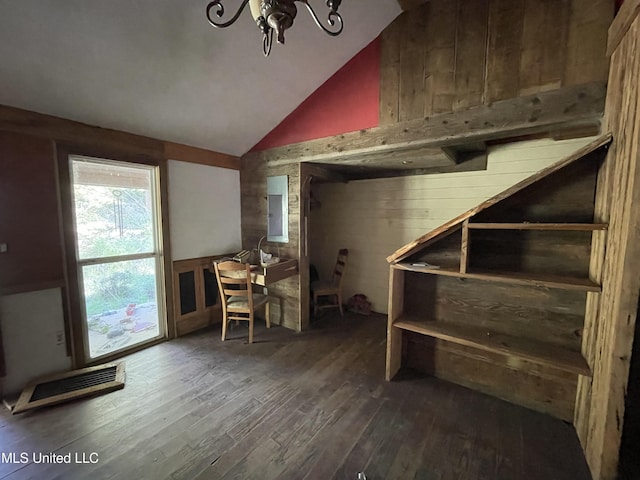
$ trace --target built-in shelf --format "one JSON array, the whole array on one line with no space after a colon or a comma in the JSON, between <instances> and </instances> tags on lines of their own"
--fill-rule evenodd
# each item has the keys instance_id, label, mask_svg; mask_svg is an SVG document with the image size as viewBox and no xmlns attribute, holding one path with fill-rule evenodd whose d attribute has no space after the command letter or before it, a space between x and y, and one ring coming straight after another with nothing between
<instances>
[{"instance_id":1,"label":"built-in shelf","mask_svg":"<svg viewBox=\"0 0 640 480\"><path fill-rule=\"evenodd\" d=\"M416 265L409 263L400 263L392 265L395 268L415 272L464 278L524 285L539 286L569 290L597 292L601 292L601 287L597 284L588 279L558 276L538 273L493 272L467 272L463 273L457 270Z\"/></svg>"},{"instance_id":2,"label":"built-in shelf","mask_svg":"<svg viewBox=\"0 0 640 480\"><path fill-rule=\"evenodd\" d=\"M609 228L595 213L594 203L598 166L605 156L611 136L603 136L561 160L402 247L387 258L390 265L386 368L385 378L390 381L404 365L570 421L574 418L578 375L591 376L589 365L581 353L586 344L585 303L590 294L601 292L599 277L591 274L591 253L595 238L602 241ZM421 341L419 337L436 339L428 342Z\"/></svg>"},{"instance_id":3,"label":"built-in shelf","mask_svg":"<svg viewBox=\"0 0 640 480\"><path fill-rule=\"evenodd\" d=\"M469 327L464 325L420 320L412 316L404 314L392 324L396 328L409 331L454 343L523 359L536 363L553 367L568 372L591 376L591 372L587 363L580 353L535 340L507 335L476 327Z\"/></svg>"},{"instance_id":4,"label":"built-in shelf","mask_svg":"<svg viewBox=\"0 0 640 480\"><path fill-rule=\"evenodd\" d=\"M470 222L466 224L469 229L502 230L536 230L559 231L588 231L607 230L609 225L601 223L597 224L587 223L530 223L526 222L522 223L472 223Z\"/></svg>"}]
</instances>

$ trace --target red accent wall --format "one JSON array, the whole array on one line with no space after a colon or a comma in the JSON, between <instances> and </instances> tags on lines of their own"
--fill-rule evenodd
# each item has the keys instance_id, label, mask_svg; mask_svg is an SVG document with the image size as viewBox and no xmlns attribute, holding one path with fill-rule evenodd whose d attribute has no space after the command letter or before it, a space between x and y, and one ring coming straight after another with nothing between
<instances>
[{"instance_id":1,"label":"red accent wall","mask_svg":"<svg viewBox=\"0 0 640 480\"><path fill-rule=\"evenodd\" d=\"M355 56L312 94L254 147L252 151L264 150L276 147L378 126L379 119L380 57L380 38L377 38Z\"/></svg>"}]
</instances>

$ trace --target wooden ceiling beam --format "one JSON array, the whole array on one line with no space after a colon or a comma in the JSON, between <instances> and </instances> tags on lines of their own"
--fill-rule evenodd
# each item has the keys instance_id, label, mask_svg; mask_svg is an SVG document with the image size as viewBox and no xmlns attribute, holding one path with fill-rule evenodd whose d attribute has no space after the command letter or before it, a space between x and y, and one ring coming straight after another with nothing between
<instances>
[{"instance_id":1,"label":"wooden ceiling beam","mask_svg":"<svg viewBox=\"0 0 640 480\"><path fill-rule=\"evenodd\" d=\"M103 152L121 152L131 155L140 155L156 159L169 159L239 170L240 166L240 158L234 156L204 149L129 133L85 124L75 121L3 105L0 105L0 130L37 136L50 139L57 143L84 149L98 149Z\"/></svg>"},{"instance_id":2,"label":"wooden ceiling beam","mask_svg":"<svg viewBox=\"0 0 640 480\"><path fill-rule=\"evenodd\" d=\"M461 163L473 158L480 156L487 156L487 145L483 142L478 142L470 144L442 147L442 152L448 157L450 161L456 164Z\"/></svg>"},{"instance_id":3,"label":"wooden ceiling beam","mask_svg":"<svg viewBox=\"0 0 640 480\"><path fill-rule=\"evenodd\" d=\"M218 152L172 142L164 142L164 147L165 157L170 160L175 160L229 169L240 170L240 158L230 155Z\"/></svg>"},{"instance_id":4,"label":"wooden ceiling beam","mask_svg":"<svg viewBox=\"0 0 640 480\"><path fill-rule=\"evenodd\" d=\"M345 167L333 164L326 164L328 168L334 168L338 171L349 181L383 178L402 177L420 175L428 175L435 174L465 172L486 170L487 164L487 155L485 154L471 158L465 162L441 167L402 169L370 168L361 168L346 166Z\"/></svg>"},{"instance_id":5,"label":"wooden ceiling beam","mask_svg":"<svg viewBox=\"0 0 640 480\"><path fill-rule=\"evenodd\" d=\"M420 168L443 167L458 163L444 154L441 148L423 147L425 148L409 149L393 151L372 152L359 155L345 155L345 157L337 156L324 163L334 163L342 165L360 166L364 167L373 166L401 168Z\"/></svg>"},{"instance_id":6,"label":"wooden ceiling beam","mask_svg":"<svg viewBox=\"0 0 640 480\"><path fill-rule=\"evenodd\" d=\"M271 165L283 165L304 161L309 162L332 163L356 161L357 157L372 155L396 155L401 151L423 148L438 148L514 137L551 131L571 126L599 125L603 114L606 89L606 85L600 81L497 102L467 110L428 117L421 119L387 125L276 148L260 152L261 157Z\"/></svg>"}]
</instances>

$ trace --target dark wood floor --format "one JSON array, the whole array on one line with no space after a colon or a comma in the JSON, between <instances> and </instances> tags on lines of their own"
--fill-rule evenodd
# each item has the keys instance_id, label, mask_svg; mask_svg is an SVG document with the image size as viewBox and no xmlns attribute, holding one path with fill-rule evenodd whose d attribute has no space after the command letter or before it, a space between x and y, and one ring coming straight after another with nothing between
<instances>
[{"instance_id":1,"label":"dark wood floor","mask_svg":"<svg viewBox=\"0 0 640 480\"><path fill-rule=\"evenodd\" d=\"M22 464L0 463L0 478L69 479L276 479L357 479L357 472L365 472L368 479L531 479L578 480L590 478L573 428L559 420L432 378L408 374L400 381L384 382L385 317L346 316L342 321L326 313L307 334L296 334L282 328L257 329L254 345L245 344L246 326L235 329L227 342L220 342L218 329L187 336L126 357L127 381L125 389L110 394L12 417L5 409L0 415L0 453L44 452L98 454L98 464Z\"/></svg>"}]
</instances>

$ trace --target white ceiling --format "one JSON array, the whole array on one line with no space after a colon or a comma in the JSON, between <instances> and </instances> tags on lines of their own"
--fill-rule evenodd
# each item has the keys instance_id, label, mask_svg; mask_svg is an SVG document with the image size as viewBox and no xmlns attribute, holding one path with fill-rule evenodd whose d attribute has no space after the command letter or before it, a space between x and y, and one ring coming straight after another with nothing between
<instances>
[{"instance_id":1,"label":"white ceiling","mask_svg":"<svg viewBox=\"0 0 640 480\"><path fill-rule=\"evenodd\" d=\"M244 154L292 111L319 86L373 39L401 12L396 0L344 0L340 8L345 24L343 33L337 37L329 37L317 28L301 3L294 26L286 33L286 46L274 44L270 58L262 55L261 36L247 8L236 24L226 29L213 29L204 16L208 0L0 0L0 103L97 125L236 155ZM322 19L327 11L324 0L309 0ZM225 0L226 16L235 11L241 0Z\"/></svg>"}]
</instances>

